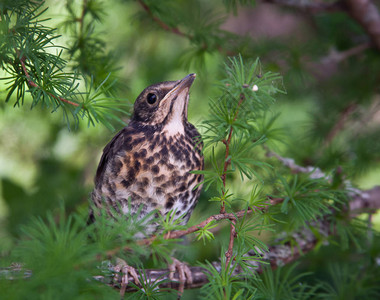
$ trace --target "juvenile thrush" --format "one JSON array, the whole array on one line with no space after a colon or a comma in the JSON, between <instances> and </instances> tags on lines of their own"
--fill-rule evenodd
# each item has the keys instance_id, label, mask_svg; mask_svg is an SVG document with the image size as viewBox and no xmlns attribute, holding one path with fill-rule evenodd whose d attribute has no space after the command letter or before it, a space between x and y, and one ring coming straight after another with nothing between
<instances>
[{"instance_id":1,"label":"juvenile thrush","mask_svg":"<svg viewBox=\"0 0 380 300\"><path fill-rule=\"evenodd\" d=\"M195 74L190 74L181 80L164 82L152 85L144 89L135 101L133 115L129 124L116 134L104 149L97 171L95 179L95 188L92 194L92 201L97 208L105 207L112 216L111 208L121 214L134 214L138 212L142 218L153 210L157 210L163 217L171 210L175 211L175 219L184 214L182 224L187 223L196 204L201 190L201 185L195 188L203 179L203 175L190 173L193 170L202 170L204 164L201 149L200 135L194 126L188 122L187 117L189 94L189 90L195 78ZM157 224L147 230L149 234L153 233L157 228Z\"/></svg>"}]
</instances>

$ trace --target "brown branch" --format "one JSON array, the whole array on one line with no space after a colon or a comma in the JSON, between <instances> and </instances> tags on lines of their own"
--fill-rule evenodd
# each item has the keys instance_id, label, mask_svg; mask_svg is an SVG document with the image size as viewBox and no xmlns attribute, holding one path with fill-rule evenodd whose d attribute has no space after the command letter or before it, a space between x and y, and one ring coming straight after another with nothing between
<instances>
[{"instance_id":1,"label":"brown branch","mask_svg":"<svg viewBox=\"0 0 380 300\"><path fill-rule=\"evenodd\" d=\"M361 25L370 37L372 42L377 49L380 50L380 15L376 6L371 0L353 0L341 1L341 0L331 3L319 2L311 1L307 2L300 0L264 0L264 2L290 7L305 11L312 13L344 11L346 12Z\"/></svg>"},{"instance_id":2,"label":"brown branch","mask_svg":"<svg viewBox=\"0 0 380 300\"><path fill-rule=\"evenodd\" d=\"M191 39L193 38L192 36L181 31L177 28L176 27L172 27L168 25L159 18L153 14L153 13L148 5L141 0L138 0L138 2L149 15L152 19L155 22L163 29L166 31L173 33L177 35Z\"/></svg>"},{"instance_id":3,"label":"brown branch","mask_svg":"<svg viewBox=\"0 0 380 300\"><path fill-rule=\"evenodd\" d=\"M219 221L228 219L231 220L236 220L242 217L246 214L249 214L253 212L253 210L250 209L246 210L242 210L235 213L223 213L215 215L208 217L207 219L196 225L192 226L185 230L181 230L175 231L170 232L164 236L164 239L177 239L181 237L195 232L203 228L208 224L214 221ZM118 247L114 249L107 251L106 254L107 257L112 257L121 251L126 251L131 250L129 246L123 247ZM150 245L158 236L153 236L147 239L137 240L137 244L141 246L146 245ZM262 211L266 210L264 208L255 208ZM272 199L268 202L272 204ZM97 257L100 259L102 256Z\"/></svg>"},{"instance_id":4,"label":"brown branch","mask_svg":"<svg viewBox=\"0 0 380 300\"><path fill-rule=\"evenodd\" d=\"M326 147L331 144L332 141L337 134L342 131L350 116L355 112L357 108L357 104L355 103L351 103L342 111L337 122L336 123L333 127L328 134L324 143L324 147Z\"/></svg>"},{"instance_id":5,"label":"brown branch","mask_svg":"<svg viewBox=\"0 0 380 300\"><path fill-rule=\"evenodd\" d=\"M235 228L236 224L236 220L231 220L230 229L230 237L228 249L226 253L225 252L226 260L226 269L228 269L233 253L233 251L234 241L236 237L236 230Z\"/></svg>"},{"instance_id":6,"label":"brown branch","mask_svg":"<svg viewBox=\"0 0 380 300\"><path fill-rule=\"evenodd\" d=\"M224 139L222 142L224 143L226 148L223 172L221 176L221 177L223 184L222 196L224 197L226 192L225 188L226 184L226 177L228 168L231 162L229 158L229 147L231 142L233 130L233 128L231 124L227 140ZM238 102L236 110L232 123L234 123L236 120L240 107L245 99L245 97L244 93L241 93L240 96L239 102ZM221 215L225 213L225 202L223 199L222 204L222 206L220 211ZM243 87L245 87L244 84Z\"/></svg>"},{"instance_id":7,"label":"brown branch","mask_svg":"<svg viewBox=\"0 0 380 300\"><path fill-rule=\"evenodd\" d=\"M83 0L82 7L81 17L76 21L78 21L80 25L79 32L80 37L84 36L83 35L84 19L85 16L87 12L87 0Z\"/></svg>"},{"instance_id":8,"label":"brown branch","mask_svg":"<svg viewBox=\"0 0 380 300\"><path fill-rule=\"evenodd\" d=\"M278 239L275 245L270 246L268 252L262 253L257 257L262 262L254 261L251 262L252 269L259 273L263 272L263 266L268 264L274 269L280 266L293 262L303 255L315 248L320 237L317 238L315 229L318 231L317 235L326 237L335 233L331 231L330 223L324 218L313 222L310 227L314 227L313 232L307 226L298 232L292 234L294 245L282 239ZM380 209L380 185L368 190L354 190L348 195L351 199L350 204L350 211L356 215L364 212L373 211ZM23 269L21 264L13 264L9 267L5 268L0 268L0 274L2 278L6 278L10 280L19 279L25 279L33 276L32 270ZM189 267L192 274L193 282L185 284L185 288L197 288L202 286L208 282L208 271L201 267ZM145 269L144 272L150 282L165 280L169 280L169 269ZM93 277L96 279L106 283L116 288L120 288L121 279L114 276L106 277L102 275ZM179 288L178 275L176 272L173 277L176 281L163 283L161 287ZM220 262L213 262L212 265L216 270L221 271L222 267ZM229 214L219 215L215 219L225 219L232 216ZM251 256L257 256L253 250L247 254ZM239 274L240 269L236 268L233 275ZM126 291L133 291L133 287L129 285ZM135 283L132 277L128 283ZM240 217L241 212L237 213Z\"/></svg>"},{"instance_id":9,"label":"brown branch","mask_svg":"<svg viewBox=\"0 0 380 300\"><path fill-rule=\"evenodd\" d=\"M138 2L142 8L146 11L152 20L160 27L164 30L166 31L182 37L187 38L191 41L192 40L194 40L194 36L190 34L186 33L182 31L177 27L173 27L167 24L162 20L156 16L154 14L148 5L142 0L138 0ZM237 54L235 51L230 51L223 48L222 45L218 44L219 45L215 45L215 50L223 54L225 54L229 56L233 56ZM209 45L205 43L204 42L201 46L201 50L205 50L209 49Z\"/></svg>"},{"instance_id":10,"label":"brown branch","mask_svg":"<svg viewBox=\"0 0 380 300\"><path fill-rule=\"evenodd\" d=\"M27 70L25 62L25 58L24 56L19 59L25 76L26 76L27 80L28 80L27 83L29 87L34 87L42 90L42 88L38 85L31 79L30 75ZM66 99L58 96L56 96L50 92L47 92L50 96L56 99L74 106L78 108L79 104Z\"/></svg>"},{"instance_id":11,"label":"brown branch","mask_svg":"<svg viewBox=\"0 0 380 300\"><path fill-rule=\"evenodd\" d=\"M264 0L264 2L279 5L286 7L293 8L311 13L331 12L342 11L344 10L344 2L342 1L338 1L330 3L328 3L320 1L312 1L292 0Z\"/></svg>"},{"instance_id":12,"label":"brown branch","mask_svg":"<svg viewBox=\"0 0 380 300\"><path fill-rule=\"evenodd\" d=\"M283 165L287 167L294 173L310 173L310 178L321 178L323 177L328 178L326 174L322 172L322 170L316 167L312 166L303 167L296 164L294 159L290 158L283 157L276 153L272 151L270 151L268 147L264 145L265 146L263 146L266 151L267 158L268 157L276 157Z\"/></svg>"},{"instance_id":13,"label":"brown branch","mask_svg":"<svg viewBox=\"0 0 380 300\"><path fill-rule=\"evenodd\" d=\"M276 245L269 246L269 252L261 253L258 257L255 251L251 250L247 256L255 256L262 262L256 261L252 261L251 266L254 271L258 273L263 272L264 266L268 265L273 269L290 263L295 261L305 254L314 249L321 237L327 237L334 234L331 226L327 218L323 218L318 221L311 222L310 226L306 227L299 231L292 234L293 243L288 242L284 239L279 239L275 241ZM350 195L352 200L349 208L357 214L373 210L380 209L380 185L368 190L355 190ZM186 283L185 288L197 288L202 286L208 282L207 270L200 267L189 267L193 277L193 282L190 284ZM153 269L145 269L144 271L150 281L169 279L169 269L164 269L157 270ZM96 276L95 278L107 283L118 289L121 281L113 281L114 278L106 278L103 276ZM178 282L170 282L162 285L162 287L166 287L170 285L174 288L178 288ZM216 270L221 271L222 267L220 262L213 262L212 264ZM242 270L236 268L233 275L239 274ZM129 286L126 291L131 291L134 289ZM178 274L174 274L176 281L178 278ZM313 226L313 230L309 229Z\"/></svg>"},{"instance_id":14,"label":"brown branch","mask_svg":"<svg viewBox=\"0 0 380 300\"><path fill-rule=\"evenodd\" d=\"M306 62L307 69L318 79L322 81L324 80L328 80L335 74L339 71L339 64L344 61L353 56L359 55L371 47L371 43L363 43L343 51L338 51L332 47L328 53L325 57L320 58L318 62Z\"/></svg>"},{"instance_id":15,"label":"brown branch","mask_svg":"<svg viewBox=\"0 0 380 300\"><path fill-rule=\"evenodd\" d=\"M346 3L348 9L348 13L359 23L368 34L371 38L374 45L380 51L380 15L376 6L371 0L347 0Z\"/></svg>"}]
</instances>

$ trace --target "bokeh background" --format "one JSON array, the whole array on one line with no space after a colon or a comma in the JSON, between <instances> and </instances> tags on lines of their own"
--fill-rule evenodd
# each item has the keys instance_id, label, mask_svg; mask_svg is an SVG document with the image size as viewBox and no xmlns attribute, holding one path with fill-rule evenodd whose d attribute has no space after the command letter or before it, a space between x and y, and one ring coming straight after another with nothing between
<instances>
[{"instance_id":1,"label":"bokeh background","mask_svg":"<svg viewBox=\"0 0 380 300\"><path fill-rule=\"evenodd\" d=\"M151 18L139 1L88 1L100 6L99 21L94 23L93 34L102 41L101 46L116 68L111 75L119 79L114 95L131 104L144 87L156 82L179 79L190 73L197 73L197 78L192 88L188 119L198 127L207 116L209 100L218 97L217 83L222 79L227 56L241 54L247 60L260 57L263 69L280 73L283 77L283 86L288 94L278 96L270 114L279 114L275 127L280 129L281 142L274 142L272 146L285 157L292 157L300 164L318 166L328 173L341 168L345 179L350 179L355 186L365 189L380 183L380 109L379 86L380 49L370 46L371 40L363 27L344 10L311 10L302 6L286 7L266 1L261 2L239 1L249 5L239 5L237 1L207 1L160 1L153 14L171 27L191 34L191 39L163 28ZM88 127L85 121L80 123L78 128L69 130L60 113L37 107L31 110L28 96L23 106L13 108L14 98L5 104L6 80L0 82L0 252L10 249L19 233L20 224L26 224L31 216L43 215L48 210L57 210L63 203L68 211L79 210L86 211L96 169L102 150L114 133L100 124ZM79 14L82 2L50 0L46 1L48 24L57 28L61 37L55 42L70 49L75 43L75 37L69 29L67 3ZM209 206L207 200L212 194L212 189L203 194L192 220L200 219L200 211L217 211ZM120 115L124 122L128 124L128 115ZM70 57L70 51L64 49L63 56ZM115 122L116 131L124 125ZM1 70L1 78L7 75ZM71 64L76 63L75 54ZM94 60L93 65L100 63Z\"/></svg>"}]
</instances>

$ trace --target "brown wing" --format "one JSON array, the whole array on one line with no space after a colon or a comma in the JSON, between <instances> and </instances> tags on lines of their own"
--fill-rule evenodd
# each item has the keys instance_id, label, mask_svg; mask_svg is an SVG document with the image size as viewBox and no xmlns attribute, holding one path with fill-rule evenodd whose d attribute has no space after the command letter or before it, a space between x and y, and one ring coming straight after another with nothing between
<instances>
[{"instance_id":1,"label":"brown wing","mask_svg":"<svg viewBox=\"0 0 380 300\"><path fill-rule=\"evenodd\" d=\"M103 150L103 153L98 166L95 178L95 184L96 186L100 184L103 178L104 173L106 169L108 163L115 155L119 150L124 143L125 141L125 136L128 135L128 127L125 127L116 134L112 139L105 147Z\"/></svg>"}]
</instances>

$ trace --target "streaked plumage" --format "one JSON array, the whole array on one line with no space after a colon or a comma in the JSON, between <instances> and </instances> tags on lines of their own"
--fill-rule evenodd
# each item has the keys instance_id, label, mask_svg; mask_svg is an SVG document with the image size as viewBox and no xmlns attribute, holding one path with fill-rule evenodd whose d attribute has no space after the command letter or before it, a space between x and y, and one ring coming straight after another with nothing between
<instances>
[{"instance_id":1,"label":"streaked plumage","mask_svg":"<svg viewBox=\"0 0 380 300\"><path fill-rule=\"evenodd\" d=\"M190 74L181 80L158 83L147 87L137 98L134 107L134 112L129 125L116 134L104 149L97 171L95 181L95 188L92 194L92 200L96 207L112 207L116 210L121 207L120 213L126 214L128 210L128 199L130 199L131 214L136 213L140 205L142 205L141 218L156 208L164 216L171 210L176 210L176 217L185 214L184 223L188 221L197 202L202 187L193 188L203 180L202 175L191 174L190 170L203 170L203 159L199 134L195 127L187 121L187 109L189 98L189 89L195 78L195 74ZM156 229L151 227L152 232Z\"/></svg>"}]
</instances>

